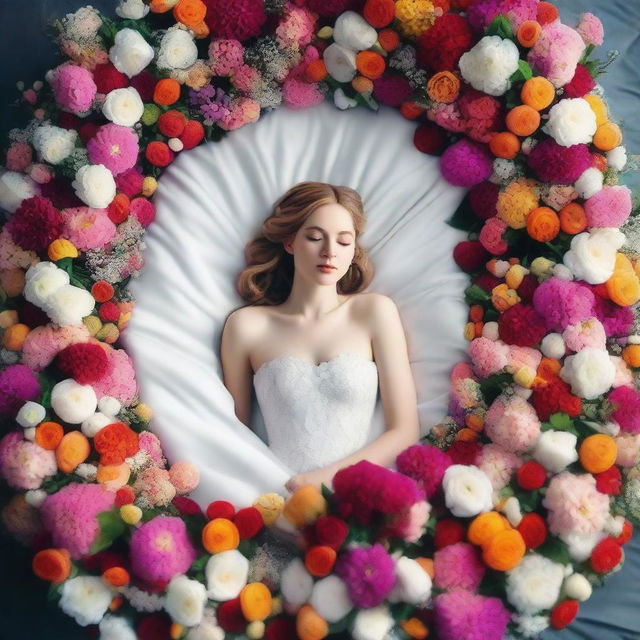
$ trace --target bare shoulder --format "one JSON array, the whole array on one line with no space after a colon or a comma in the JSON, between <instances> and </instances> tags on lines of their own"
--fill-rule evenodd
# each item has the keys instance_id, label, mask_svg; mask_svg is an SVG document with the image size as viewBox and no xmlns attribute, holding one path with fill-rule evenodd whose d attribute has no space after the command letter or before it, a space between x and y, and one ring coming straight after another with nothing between
<instances>
[{"instance_id":1,"label":"bare shoulder","mask_svg":"<svg viewBox=\"0 0 640 640\"><path fill-rule=\"evenodd\" d=\"M247 346L252 339L257 338L262 330L267 319L266 314L263 309L257 306L246 306L235 310L227 318L223 330L223 336L230 338L234 343L241 342Z\"/></svg>"},{"instance_id":2,"label":"bare shoulder","mask_svg":"<svg viewBox=\"0 0 640 640\"><path fill-rule=\"evenodd\" d=\"M369 293L356 294L358 299L354 301L354 307L357 305L358 310L368 315L383 316L388 314L397 313L397 307L395 303L390 297L380 293Z\"/></svg>"}]
</instances>

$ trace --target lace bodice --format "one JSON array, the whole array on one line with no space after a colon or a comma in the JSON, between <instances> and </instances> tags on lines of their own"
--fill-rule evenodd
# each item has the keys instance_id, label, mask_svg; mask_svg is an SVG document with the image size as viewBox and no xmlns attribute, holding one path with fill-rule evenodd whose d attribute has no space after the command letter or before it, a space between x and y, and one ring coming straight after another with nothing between
<instances>
[{"instance_id":1,"label":"lace bodice","mask_svg":"<svg viewBox=\"0 0 640 640\"><path fill-rule=\"evenodd\" d=\"M256 372L253 379L257 399L264 421L270 448L285 464L298 473L325 466L358 450L367 442L378 391L378 373L376 363L359 354L344 352L326 362L317 364L292 356L283 356L264 363Z\"/></svg>"}]
</instances>

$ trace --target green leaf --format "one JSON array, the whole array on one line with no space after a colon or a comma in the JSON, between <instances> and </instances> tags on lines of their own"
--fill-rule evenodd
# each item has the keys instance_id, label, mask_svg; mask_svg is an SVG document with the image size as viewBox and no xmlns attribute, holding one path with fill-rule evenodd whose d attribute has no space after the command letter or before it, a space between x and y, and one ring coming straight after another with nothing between
<instances>
[{"instance_id":1,"label":"green leaf","mask_svg":"<svg viewBox=\"0 0 640 640\"><path fill-rule=\"evenodd\" d=\"M544 544L537 548L537 553L546 557L557 563L568 565L572 563L570 558L567 546L561 541L554 537L550 537Z\"/></svg>"},{"instance_id":2,"label":"green leaf","mask_svg":"<svg viewBox=\"0 0 640 640\"><path fill-rule=\"evenodd\" d=\"M491 295L479 286L474 284L466 288L464 291L465 302L469 305L476 304L482 304L487 302L491 299Z\"/></svg>"},{"instance_id":3,"label":"green leaf","mask_svg":"<svg viewBox=\"0 0 640 640\"><path fill-rule=\"evenodd\" d=\"M510 77L510 81L513 83L517 83L524 82L529 79L534 75L530 66L527 62L523 60L519 60L518 65L518 70L513 73Z\"/></svg>"},{"instance_id":4,"label":"green leaf","mask_svg":"<svg viewBox=\"0 0 640 640\"><path fill-rule=\"evenodd\" d=\"M551 415L549 421L556 429L561 430L566 430L571 427L571 420L568 414L564 412L559 412Z\"/></svg>"},{"instance_id":5,"label":"green leaf","mask_svg":"<svg viewBox=\"0 0 640 640\"><path fill-rule=\"evenodd\" d=\"M503 14L499 14L490 24L485 35L492 36L498 35L504 39L514 39L514 34L509 22Z\"/></svg>"},{"instance_id":6,"label":"green leaf","mask_svg":"<svg viewBox=\"0 0 640 640\"><path fill-rule=\"evenodd\" d=\"M100 526L100 531L98 536L92 545L90 551L92 555L110 546L114 541L125 533L126 527L117 510L112 510L99 513L96 516Z\"/></svg>"},{"instance_id":7,"label":"green leaf","mask_svg":"<svg viewBox=\"0 0 640 640\"><path fill-rule=\"evenodd\" d=\"M445 222L450 226L454 228L470 232L480 228L482 224L482 222L475 214L470 204L470 198L467 194L451 217Z\"/></svg>"},{"instance_id":8,"label":"green leaf","mask_svg":"<svg viewBox=\"0 0 640 640\"><path fill-rule=\"evenodd\" d=\"M534 491L527 491L519 492L517 495L521 510L528 513L535 511L538 507L543 495L538 489Z\"/></svg>"},{"instance_id":9,"label":"green leaf","mask_svg":"<svg viewBox=\"0 0 640 640\"><path fill-rule=\"evenodd\" d=\"M512 375L508 373L502 373L489 376L488 378L480 383L480 389L487 404L492 403L495 399L503 390L507 386L512 383Z\"/></svg>"}]
</instances>

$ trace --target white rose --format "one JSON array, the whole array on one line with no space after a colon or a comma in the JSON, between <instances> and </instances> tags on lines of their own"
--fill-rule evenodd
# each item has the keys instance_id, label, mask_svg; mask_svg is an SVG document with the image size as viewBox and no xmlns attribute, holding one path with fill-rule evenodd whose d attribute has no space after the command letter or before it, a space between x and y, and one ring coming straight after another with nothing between
<instances>
[{"instance_id":1,"label":"white rose","mask_svg":"<svg viewBox=\"0 0 640 640\"><path fill-rule=\"evenodd\" d=\"M547 122L542 129L546 133L552 137L559 145L567 147L578 144L590 144L596 131L596 117L588 102L582 98L570 98L561 100L550 109Z\"/></svg>"},{"instance_id":2,"label":"white rose","mask_svg":"<svg viewBox=\"0 0 640 640\"><path fill-rule=\"evenodd\" d=\"M97 412L82 421L81 428L82 433L89 438L93 438L103 428L109 424L113 423L115 421L113 416L108 416L101 412Z\"/></svg>"},{"instance_id":3,"label":"white rose","mask_svg":"<svg viewBox=\"0 0 640 640\"><path fill-rule=\"evenodd\" d=\"M594 548L606 535L603 531L598 531L591 534L585 534L580 532L569 534L561 534L559 537L567 546L570 558L575 562L583 562L589 558Z\"/></svg>"},{"instance_id":4,"label":"white rose","mask_svg":"<svg viewBox=\"0 0 640 640\"><path fill-rule=\"evenodd\" d=\"M99 624L99 629L100 633L99 640L136 640L137 636L135 631L129 622L124 617L106 614Z\"/></svg>"},{"instance_id":5,"label":"white rose","mask_svg":"<svg viewBox=\"0 0 640 640\"><path fill-rule=\"evenodd\" d=\"M566 358L559 374L564 381L570 384L572 393L586 399L594 399L608 391L611 387L614 381L616 373L616 367L606 350L589 347L585 347L576 354Z\"/></svg>"},{"instance_id":6,"label":"white rose","mask_svg":"<svg viewBox=\"0 0 640 640\"><path fill-rule=\"evenodd\" d=\"M25 275L25 285L23 293L26 300L31 303L40 308L44 306L50 296L64 286L68 285L69 281L69 274L65 271L57 267L54 263L47 261L43 261L29 267Z\"/></svg>"},{"instance_id":7,"label":"white rose","mask_svg":"<svg viewBox=\"0 0 640 640\"><path fill-rule=\"evenodd\" d=\"M415 605L420 607L427 603L431 596L432 582L430 577L426 572L416 561L405 556L401 556L396 562L396 582L392 590L388 596L389 602L403 602Z\"/></svg>"},{"instance_id":8,"label":"white rose","mask_svg":"<svg viewBox=\"0 0 640 640\"><path fill-rule=\"evenodd\" d=\"M72 129L68 130L63 128L49 125L45 125L38 128L35 132L33 138L33 145L39 153L41 159L46 162L55 165L59 164L73 152L78 135L76 131Z\"/></svg>"},{"instance_id":9,"label":"white rose","mask_svg":"<svg viewBox=\"0 0 640 640\"><path fill-rule=\"evenodd\" d=\"M40 193L40 188L35 181L25 174L4 170L0 175L0 206L10 213L14 213L23 201Z\"/></svg>"},{"instance_id":10,"label":"white rose","mask_svg":"<svg viewBox=\"0 0 640 640\"><path fill-rule=\"evenodd\" d=\"M156 64L159 69L185 69L194 64L197 59L198 51L193 37L189 31L179 29L170 29L164 36L161 41Z\"/></svg>"},{"instance_id":11,"label":"white rose","mask_svg":"<svg viewBox=\"0 0 640 640\"><path fill-rule=\"evenodd\" d=\"M295 607L300 607L308 601L311 595L313 587L313 578L307 571L304 564L300 558L296 558L289 563L282 573L280 586L282 595L287 603Z\"/></svg>"},{"instance_id":12,"label":"white rose","mask_svg":"<svg viewBox=\"0 0 640 640\"><path fill-rule=\"evenodd\" d=\"M579 573L574 573L565 579L564 587L567 597L580 601L586 601L592 595L592 588L590 583L586 577Z\"/></svg>"},{"instance_id":13,"label":"white rose","mask_svg":"<svg viewBox=\"0 0 640 640\"><path fill-rule=\"evenodd\" d=\"M355 618L353 625L352 633L354 640L383 640L393 625L394 621L390 614L387 605L380 605L372 608L359 610Z\"/></svg>"},{"instance_id":14,"label":"white rose","mask_svg":"<svg viewBox=\"0 0 640 640\"><path fill-rule=\"evenodd\" d=\"M548 430L540 434L533 450L533 457L549 471L553 473L558 473L563 470L570 464L578 460L578 454L576 448L577 438L574 434L564 431Z\"/></svg>"},{"instance_id":15,"label":"white rose","mask_svg":"<svg viewBox=\"0 0 640 640\"><path fill-rule=\"evenodd\" d=\"M116 124L128 127L132 127L139 121L143 114L144 110L144 105L138 92L134 87L128 87L111 90L107 95L105 101L102 106L102 111L105 117Z\"/></svg>"},{"instance_id":16,"label":"white rose","mask_svg":"<svg viewBox=\"0 0 640 640\"><path fill-rule=\"evenodd\" d=\"M249 563L246 557L236 549L219 552L211 556L206 565L205 572L207 583L207 594L209 598L218 601L226 601L236 598L247 583L249 567Z\"/></svg>"},{"instance_id":17,"label":"white rose","mask_svg":"<svg viewBox=\"0 0 640 640\"><path fill-rule=\"evenodd\" d=\"M68 378L54 385L51 392L51 404L53 409L60 419L71 424L78 424L94 413L97 405L97 399L94 389L89 385L81 385L71 378Z\"/></svg>"},{"instance_id":18,"label":"white rose","mask_svg":"<svg viewBox=\"0 0 640 640\"><path fill-rule=\"evenodd\" d=\"M115 416L118 414L122 407L121 403L115 398L111 396L103 396L98 403L98 410L107 416Z\"/></svg>"},{"instance_id":19,"label":"white rose","mask_svg":"<svg viewBox=\"0 0 640 640\"><path fill-rule=\"evenodd\" d=\"M42 309L49 315L52 322L61 326L81 326L83 318L91 314L95 306L95 300L88 290L70 285L63 285L48 297Z\"/></svg>"},{"instance_id":20,"label":"white rose","mask_svg":"<svg viewBox=\"0 0 640 640\"><path fill-rule=\"evenodd\" d=\"M549 627L550 622L548 616L540 615L532 616L512 614L512 619L517 625L517 629L519 633L528 638L538 638L543 631Z\"/></svg>"},{"instance_id":21,"label":"white rose","mask_svg":"<svg viewBox=\"0 0 640 640\"><path fill-rule=\"evenodd\" d=\"M623 170L627 162L627 154L625 146L618 146L611 150L606 153L606 155L608 166L615 170L619 171Z\"/></svg>"},{"instance_id":22,"label":"white rose","mask_svg":"<svg viewBox=\"0 0 640 640\"><path fill-rule=\"evenodd\" d=\"M310 603L319 615L330 623L337 622L350 612L353 607L345 584L337 575L330 575L314 583L312 594L310 598Z\"/></svg>"},{"instance_id":23,"label":"white rose","mask_svg":"<svg viewBox=\"0 0 640 640\"><path fill-rule=\"evenodd\" d=\"M614 270L617 250L624 244L626 237L619 229L611 227L602 227L578 234L572 238L570 250L565 253L564 264L570 269L577 279L581 279L591 284L601 284L610 278Z\"/></svg>"},{"instance_id":24,"label":"white rose","mask_svg":"<svg viewBox=\"0 0 640 640\"><path fill-rule=\"evenodd\" d=\"M517 46L510 40L495 36L485 36L470 50L462 55L459 62L459 68L464 79L476 89L493 96L503 95L511 87L510 76L518 70L519 54Z\"/></svg>"},{"instance_id":25,"label":"white rose","mask_svg":"<svg viewBox=\"0 0 640 640\"><path fill-rule=\"evenodd\" d=\"M186 575L182 574L174 577L168 584L164 608L171 617L173 621L185 626L194 626L200 623L203 616L205 606L207 599L207 592L204 585L197 580L189 579Z\"/></svg>"},{"instance_id":26,"label":"white rose","mask_svg":"<svg viewBox=\"0 0 640 640\"><path fill-rule=\"evenodd\" d=\"M109 58L118 71L125 74L130 78L140 73L152 60L154 56L154 51L151 46L137 30L126 28L119 31L116 35L114 40L114 44L109 51Z\"/></svg>"},{"instance_id":27,"label":"white rose","mask_svg":"<svg viewBox=\"0 0 640 640\"><path fill-rule=\"evenodd\" d=\"M443 485L446 506L456 517L469 517L477 515L482 512L491 510L493 506L492 495L492 485L486 474L477 467L472 465L468 466L456 464L449 467L444 474Z\"/></svg>"},{"instance_id":28,"label":"white rose","mask_svg":"<svg viewBox=\"0 0 640 640\"><path fill-rule=\"evenodd\" d=\"M525 556L515 568L507 572L506 585L507 599L520 613L532 614L545 609L550 609L557 601L564 578L564 566L535 553Z\"/></svg>"},{"instance_id":29,"label":"white rose","mask_svg":"<svg viewBox=\"0 0 640 640\"><path fill-rule=\"evenodd\" d=\"M333 78L339 82L349 82L356 76L356 55L355 51L344 47L334 42L326 48L322 55L328 72Z\"/></svg>"},{"instance_id":30,"label":"white rose","mask_svg":"<svg viewBox=\"0 0 640 640\"><path fill-rule=\"evenodd\" d=\"M357 51L365 50L371 48L376 42L378 38L378 34L375 28L368 24L360 14L353 11L345 11L336 19L332 34L335 43L344 47Z\"/></svg>"},{"instance_id":31,"label":"white rose","mask_svg":"<svg viewBox=\"0 0 640 640\"><path fill-rule=\"evenodd\" d=\"M79 576L65 581L62 585L59 606L66 614L74 618L81 627L99 623L108 609L115 592L98 576Z\"/></svg>"},{"instance_id":32,"label":"white rose","mask_svg":"<svg viewBox=\"0 0 640 640\"><path fill-rule=\"evenodd\" d=\"M122 0L116 9L116 14L122 18L137 20L146 16L150 10L148 5L144 4L142 0Z\"/></svg>"},{"instance_id":33,"label":"white rose","mask_svg":"<svg viewBox=\"0 0 640 640\"><path fill-rule=\"evenodd\" d=\"M21 427L26 428L34 427L44 420L46 413L46 409L40 404L32 401L28 401L23 405L22 405L16 416L16 420Z\"/></svg>"},{"instance_id":34,"label":"white rose","mask_svg":"<svg viewBox=\"0 0 640 640\"><path fill-rule=\"evenodd\" d=\"M584 199L588 199L603 189L603 180L604 176L600 170L594 167L590 167L584 171L574 184L574 187L579 196Z\"/></svg>"},{"instance_id":35,"label":"white rose","mask_svg":"<svg viewBox=\"0 0 640 640\"><path fill-rule=\"evenodd\" d=\"M342 110L346 110L357 106L357 101L354 99L348 97L344 92L342 88L339 88L334 91L333 99L334 97L334 103L336 107Z\"/></svg>"},{"instance_id":36,"label":"white rose","mask_svg":"<svg viewBox=\"0 0 640 640\"><path fill-rule=\"evenodd\" d=\"M77 171L75 179L71 184L77 196L86 204L92 208L106 208L111 202L116 194L116 187L114 178L111 172L102 164L95 165L84 165Z\"/></svg>"},{"instance_id":37,"label":"white rose","mask_svg":"<svg viewBox=\"0 0 640 640\"><path fill-rule=\"evenodd\" d=\"M554 332L546 335L541 342L541 350L544 356L556 359L560 359L566 354L566 347L562 335Z\"/></svg>"}]
</instances>

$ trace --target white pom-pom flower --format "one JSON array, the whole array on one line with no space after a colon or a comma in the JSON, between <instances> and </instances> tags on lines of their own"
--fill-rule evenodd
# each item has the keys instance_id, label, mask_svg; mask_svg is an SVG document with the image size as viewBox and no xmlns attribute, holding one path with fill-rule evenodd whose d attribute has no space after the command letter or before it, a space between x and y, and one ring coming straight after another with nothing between
<instances>
[{"instance_id":1,"label":"white pom-pom flower","mask_svg":"<svg viewBox=\"0 0 640 640\"><path fill-rule=\"evenodd\" d=\"M333 78L339 82L349 82L356 76L356 53L352 50L342 46L334 42L325 49L323 53L323 58L327 71Z\"/></svg>"},{"instance_id":2,"label":"white pom-pom flower","mask_svg":"<svg viewBox=\"0 0 640 640\"><path fill-rule=\"evenodd\" d=\"M121 403L115 398L111 396L106 395L101 398L98 403L98 410L107 416L116 416L120 411L122 407Z\"/></svg>"},{"instance_id":3,"label":"white pom-pom flower","mask_svg":"<svg viewBox=\"0 0 640 640\"><path fill-rule=\"evenodd\" d=\"M25 494L25 501L31 506L35 508L39 508L49 495L44 490L40 489L27 490Z\"/></svg>"},{"instance_id":4,"label":"white pom-pom flower","mask_svg":"<svg viewBox=\"0 0 640 640\"><path fill-rule=\"evenodd\" d=\"M296 558L289 563L282 573L280 586L282 595L287 603L293 607L300 607L309 600L313 589L313 579L306 569L304 564L300 558Z\"/></svg>"},{"instance_id":5,"label":"white pom-pom flower","mask_svg":"<svg viewBox=\"0 0 640 640\"><path fill-rule=\"evenodd\" d=\"M98 576L79 576L66 580L62 585L59 606L66 614L74 618L81 627L99 623L107 611L115 592Z\"/></svg>"},{"instance_id":6,"label":"white pom-pom flower","mask_svg":"<svg viewBox=\"0 0 640 640\"><path fill-rule=\"evenodd\" d=\"M553 473L559 473L578 459L578 454L576 449L577 439L576 435L565 431L548 430L540 434L533 450L533 458L536 460L549 471Z\"/></svg>"},{"instance_id":7,"label":"white pom-pom flower","mask_svg":"<svg viewBox=\"0 0 640 640\"><path fill-rule=\"evenodd\" d=\"M205 572L207 583L207 596L214 600L223 602L236 598L247 583L249 567L249 563L246 557L236 549L219 552L211 556L206 565Z\"/></svg>"},{"instance_id":8,"label":"white pom-pom flower","mask_svg":"<svg viewBox=\"0 0 640 640\"><path fill-rule=\"evenodd\" d=\"M616 373L616 366L606 350L589 347L585 347L576 354L566 358L559 374L564 381L570 384L572 393L586 399L594 399L608 391L614 382Z\"/></svg>"},{"instance_id":9,"label":"white pom-pom flower","mask_svg":"<svg viewBox=\"0 0 640 640\"><path fill-rule=\"evenodd\" d=\"M31 266L27 271L25 275L25 286L23 292L25 299L32 304L40 308L46 304L49 297L63 286L68 285L70 278L67 272L59 268L52 262L43 261Z\"/></svg>"},{"instance_id":10,"label":"white pom-pom flower","mask_svg":"<svg viewBox=\"0 0 640 640\"><path fill-rule=\"evenodd\" d=\"M81 422L81 429L82 433L89 438L93 438L101 430L106 426L114 422L114 416L109 416L99 411L97 411Z\"/></svg>"},{"instance_id":11,"label":"white pom-pom flower","mask_svg":"<svg viewBox=\"0 0 640 640\"><path fill-rule=\"evenodd\" d=\"M577 279L584 280L590 284L599 284L607 281L613 273L615 265L617 250L624 244L626 237L619 229L612 227L594 228L588 232L583 232L573 237L571 241L570 250L565 253L563 261Z\"/></svg>"},{"instance_id":12,"label":"white pom-pom flower","mask_svg":"<svg viewBox=\"0 0 640 640\"><path fill-rule=\"evenodd\" d=\"M137 636L135 631L128 620L121 616L106 614L99 624L99 631L100 633L99 640L136 640Z\"/></svg>"},{"instance_id":13,"label":"white pom-pom flower","mask_svg":"<svg viewBox=\"0 0 640 640\"><path fill-rule=\"evenodd\" d=\"M592 593L592 587L589 581L583 574L578 573L574 573L566 578L564 585L564 589L568 598L574 599L582 602L588 600Z\"/></svg>"},{"instance_id":14,"label":"white pom-pom flower","mask_svg":"<svg viewBox=\"0 0 640 640\"><path fill-rule=\"evenodd\" d=\"M533 614L545 609L550 609L557 601L564 578L564 567L538 554L533 553L525 556L517 567L507 572L506 587L507 599L520 613Z\"/></svg>"},{"instance_id":15,"label":"white pom-pom flower","mask_svg":"<svg viewBox=\"0 0 640 640\"><path fill-rule=\"evenodd\" d=\"M578 144L590 144L597 129L595 114L587 101L582 98L569 98L561 100L550 109L547 122L543 127L543 131L552 137L559 145L567 147Z\"/></svg>"},{"instance_id":16,"label":"white pom-pom flower","mask_svg":"<svg viewBox=\"0 0 640 640\"><path fill-rule=\"evenodd\" d=\"M128 127L132 127L139 121L143 114L144 110L144 105L138 91L133 87L113 89L107 95L105 101L102 106L102 112L106 118L116 124Z\"/></svg>"},{"instance_id":17,"label":"white pom-pom flower","mask_svg":"<svg viewBox=\"0 0 640 640\"><path fill-rule=\"evenodd\" d=\"M337 88L334 92L333 97L335 106L341 110L345 110L356 107L358 103L355 99L349 98L344 92L342 88Z\"/></svg>"},{"instance_id":18,"label":"white pom-pom flower","mask_svg":"<svg viewBox=\"0 0 640 640\"><path fill-rule=\"evenodd\" d=\"M443 478L443 485L446 506L456 517L470 517L492 509L493 505L492 496L493 489L490 481L486 474L478 467L471 465L451 465L446 471Z\"/></svg>"},{"instance_id":19,"label":"white pom-pom flower","mask_svg":"<svg viewBox=\"0 0 640 640\"><path fill-rule=\"evenodd\" d=\"M68 378L54 385L51 392L51 404L54 411L60 419L71 424L79 424L85 420L94 413L97 406L97 398L94 389L89 385L82 385L70 378Z\"/></svg>"},{"instance_id":20,"label":"white pom-pom flower","mask_svg":"<svg viewBox=\"0 0 640 640\"><path fill-rule=\"evenodd\" d=\"M185 626L195 626L201 621L207 599L207 590L203 584L182 574L174 577L168 584L164 608L171 617L173 621Z\"/></svg>"},{"instance_id":21,"label":"white pom-pom flower","mask_svg":"<svg viewBox=\"0 0 640 640\"><path fill-rule=\"evenodd\" d=\"M402 556L396 560L396 583L388 596L389 602L405 602L420 607L426 604L431 597L432 583L431 578L421 566L414 560L405 556Z\"/></svg>"},{"instance_id":22,"label":"white pom-pom flower","mask_svg":"<svg viewBox=\"0 0 640 640\"><path fill-rule=\"evenodd\" d=\"M45 162L55 165L59 164L73 152L79 134L73 129L68 130L63 128L50 125L43 125L36 130L33 137L33 145L38 152L41 159Z\"/></svg>"},{"instance_id":23,"label":"white pom-pom flower","mask_svg":"<svg viewBox=\"0 0 640 640\"><path fill-rule=\"evenodd\" d=\"M603 175L601 171L593 166L584 171L575 183L574 187L579 196L584 199L588 199L603 189Z\"/></svg>"},{"instance_id":24,"label":"white pom-pom flower","mask_svg":"<svg viewBox=\"0 0 640 640\"><path fill-rule=\"evenodd\" d=\"M380 605L372 608L359 610L354 620L352 632L354 640L383 640L393 625L394 621L386 605Z\"/></svg>"},{"instance_id":25,"label":"white pom-pom flower","mask_svg":"<svg viewBox=\"0 0 640 640\"><path fill-rule=\"evenodd\" d=\"M109 58L118 71L125 74L130 78L140 73L153 60L154 54L153 48L138 31L128 28L119 30L114 39L114 44L109 51Z\"/></svg>"},{"instance_id":26,"label":"white pom-pom flower","mask_svg":"<svg viewBox=\"0 0 640 640\"><path fill-rule=\"evenodd\" d=\"M171 70L178 69L186 69L195 63L198 53L194 38L190 31L184 30L180 28L171 28L166 32L161 41L156 63L158 68Z\"/></svg>"},{"instance_id":27,"label":"white pom-pom flower","mask_svg":"<svg viewBox=\"0 0 640 640\"><path fill-rule=\"evenodd\" d=\"M627 154L625 146L618 146L611 150L606 153L606 155L608 166L617 171L622 171L627 163Z\"/></svg>"},{"instance_id":28,"label":"white pom-pom flower","mask_svg":"<svg viewBox=\"0 0 640 640\"><path fill-rule=\"evenodd\" d=\"M543 631L549 627L550 621L548 616L540 615L531 616L514 614L512 617L513 622L516 623L518 632L527 638L538 638Z\"/></svg>"},{"instance_id":29,"label":"white pom-pom flower","mask_svg":"<svg viewBox=\"0 0 640 640\"><path fill-rule=\"evenodd\" d=\"M344 47L357 51L365 50L370 48L376 43L378 36L376 29L369 25L366 21L360 14L353 11L344 11L336 20L333 29L333 38L335 43Z\"/></svg>"},{"instance_id":30,"label":"white pom-pom flower","mask_svg":"<svg viewBox=\"0 0 640 640\"><path fill-rule=\"evenodd\" d=\"M139 20L147 15L150 9L148 5L144 4L143 0L121 0L115 11L118 16L127 19Z\"/></svg>"},{"instance_id":31,"label":"white pom-pom flower","mask_svg":"<svg viewBox=\"0 0 640 640\"><path fill-rule=\"evenodd\" d=\"M566 346L561 334L553 332L546 335L541 342L541 350L544 356L549 358L560 359L566 354Z\"/></svg>"},{"instance_id":32,"label":"white pom-pom flower","mask_svg":"<svg viewBox=\"0 0 640 640\"><path fill-rule=\"evenodd\" d=\"M571 281L574 279L574 275L568 267L563 264L556 264L553 268L553 275L561 280L567 281Z\"/></svg>"},{"instance_id":33,"label":"white pom-pom flower","mask_svg":"<svg viewBox=\"0 0 640 640\"><path fill-rule=\"evenodd\" d=\"M319 615L330 623L334 623L339 621L351 611L353 605L350 599L346 585L337 575L330 575L314 583L312 594L310 598L310 603Z\"/></svg>"},{"instance_id":34,"label":"white pom-pom flower","mask_svg":"<svg viewBox=\"0 0 640 640\"><path fill-rule=\"evenodd\" d=\"M517 46L510 40L495 36L485 36L471 49L462 55L459 62L459 68L464 79L476 89L493 96L503 95L511 86L510 78L512 74L518 70L519 62L519 52Z\"/></svg>"},{"instance_id":35,"label":"white pom-pom flower","mask_svg":"<svg viewBox=\"0 0 640 640\"><path fill-rule=\"evenodd\" d=\"M10 171L2 171L0 174L0 206L10 213L14 213L23 201L40 193L40 188L36 182L28 176L21 173Z\"/></svg>"},{"instance_id":36,"label":"white pom-pom flower","mask_svg":"<svg viewBox=\"0 0 640 640\"><path fill-rule=\"evenodd\" d=\"M77 196L86 204L92 208L106 208L111 202L116 194L116 186L114 178L111 172L102 164L95 165L84 165L77 171L72 186Z\"/></svg>"},{"instance_id":37,"label":"white pom-pom flower","mask_svg":"<svg viewBox=\"0 0 640 640\"><path fill-rule=\"evenodd\" d=\"M590 534L586 534L579 532L568 534L560 534L560 538L567 546L570 558L575 562L583 562L589 558L594 548L606 535L603 531L598 531Z\"/></svg>"},{"instance_id":38,"label":"white pom-pom flower","mask_svg":"<svg viewBox=\"0 0 640 640\"><path fill-rule=\"evenodd\" d=\"M70 285L63 285L48 297L42 308L49 316L52 322L61 326L81 326L83 318L91 314L95 306L95 300L89 291L81 288Z\"/></svg>"},{"instance_id":39,"label":"white pom-pom flower","mask_svg":"<svg viewBox=\"0 0 640 640\"><path fill-rule=\"evenodd\" d=\"M46 413L45 408L40 404L32 401L28 401L21 407L16 416L16 420L21 427L26 428L34 427L44 420Z\"/></svg>"}]
</instances>

